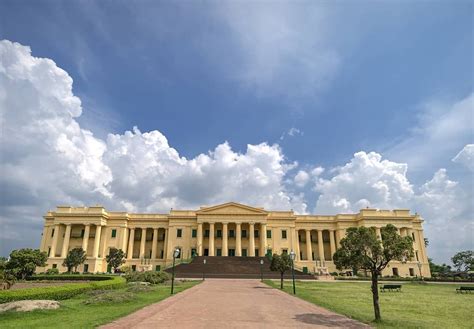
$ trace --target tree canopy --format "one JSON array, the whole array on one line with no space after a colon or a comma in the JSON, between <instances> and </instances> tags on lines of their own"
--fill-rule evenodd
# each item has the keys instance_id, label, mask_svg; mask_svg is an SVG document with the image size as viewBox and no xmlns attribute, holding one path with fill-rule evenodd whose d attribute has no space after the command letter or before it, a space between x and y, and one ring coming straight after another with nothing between
<instances>
[{"instance_id":1,"label":"tree canopy","mask_svg":"<svg viewBox=\"0 0 474 329\"><path fill-rule=\"evenodd\" d=\"M291 269L291 261L290 256L286 253L281 254L283 255L274 254L271 261L270 268L271 271L279 272L281 277L281 289L283 289L283 278L284 274L287 270Z\"/></svg>"},{"instance_id":2,"label":"tree canopy","mask_svg":"<svg viewBox=\"0 0 474 329\"><path fill-rule=\"evenodd\" d=\"M10 254L10 258L8 262L4 265L6 270L10 271L16 278L20 279L24 279L28 276L33 275L35 271L37 266L46 266L47 256L46 252L42 252L38 249L24 248L26 249L13 250Z\"/></svg>"},{"instance_id":3,"label":"tree canopy","mask_svg":"<svg viewBox=\"0 0 474 329\"><path fill-rule=\"evenodd\" d=\"M63 265L67 267L69 273L71 270L71 268L74 268L74 272L77 272L77 267L81 264L85 262L86 258L86 253L82 248L78 247L79 248L74 248L69 251L68 254L63 263Z\"/></svg>"},{"instance_id":4,"label":"tree canopy","mask_svg":"<svg viewBox=\"0 0 474 329\"><path fill-rule=\"evenodd\" d=\"M467 251L462 251L455 254L451 259L456 270L463 272L472 271L474 270L474 251L470 250L465 250Z\"/></svg>"},{"instance_id":5,"label":"tree canopy","mask_svg":"<svg viewBox=\"0 0 474 329\"><path fill-rule=\"evenodd\" d=\"M413 240L410 236L400 237L395 226L390 224L381 228L381 233L382 241L377 238L376 232L375 228L361 227L354 227L348 228L346 237L341 240L341 246L333 256L334 262L338 270L349 268L356 268L370 271L372 279L372 287L374 310L376 321L381 319L378 297L378 278L381 274L383 269L393 260L404 261L413 256Z\"/></svg>"},{"instance_id":6,"label":"tree canopy","mask_svg":"<svg viewBox=\"0 0 474 329\"><path fill-rule=\"evenodd\" d=\"M115 248L111 248L109 253L106 257L106 261L114 270L115 273L119 267L124 263L125 263L125 252L120 249Z\"/></svg>"}]
</instances>

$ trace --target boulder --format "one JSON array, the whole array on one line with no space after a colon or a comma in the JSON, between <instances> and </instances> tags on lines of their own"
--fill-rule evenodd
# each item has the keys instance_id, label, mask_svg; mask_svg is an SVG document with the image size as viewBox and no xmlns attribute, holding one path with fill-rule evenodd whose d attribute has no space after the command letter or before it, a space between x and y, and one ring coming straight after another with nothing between
<instances>
[{"instance_id":1,"label":"boulder","mask_svg":"<svg viewBox=\"0 0 474 329\"><path fill-rule=\"evenodd\" d=\"M22 301L17 301L1 304L0 305L0 312L10 311L25 312L40 309L44 310L55 309L59 308L60 305L58 301L50 300L20 300Z\"/></svg>"}]
</instances>

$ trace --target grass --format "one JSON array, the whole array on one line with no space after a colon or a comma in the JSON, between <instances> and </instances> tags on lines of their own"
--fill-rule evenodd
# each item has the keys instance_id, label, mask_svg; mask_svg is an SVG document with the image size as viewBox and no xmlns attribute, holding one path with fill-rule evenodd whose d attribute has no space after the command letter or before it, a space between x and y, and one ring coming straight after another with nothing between
<instances>
[{"instance_id":1,"label":"grass","mask_svg":"<svg viewBox=\"0 0 474 329\"><path fill-rule=\"evenodd\" d=\"M61 301L61 307L57 310L41 310L29 312L12 312L0 313L0 328L4 329L9 328L57 328L61 327L76 328L93 328L99 325L108 323L116 319L129 314L143 307L164 299L170 296L170 285L155 285L150 290L140 291L135 288L133 292L128 288L123 288L115 289L112 293L118 296L125 294L134 294L133 299L126 301L118 302L111 297L110 302L93 303L87 304L93 297L90 292L79 295L67 300ZM180 283L175 282L175 294L193 286L201 281L189 281ZM103 292L109 294L112 292Z\"/></svg>"},{"instance_id":2,"label":"grass","mask_svg":"<svg viewBox=\"0 0 474 329\"><path fill-rule=\"evenodd\" d=\"M403 283L402 292L390 292L380 293L380 301L382 322L373 322L374 317L372 301L372 294L370 290L370 283L360 282L296 282L296 295L305 300L325 308L379 328L474 328L474 322L472 316L474 309L474 294L458 294L454 291L459 285L441 284L431 284ZM265 280L267 284L275 288L280 288L280 281ZM284 290L288 293L292 293L292 286L290 282L285 282Z\"/></svg>"}]
</instances>

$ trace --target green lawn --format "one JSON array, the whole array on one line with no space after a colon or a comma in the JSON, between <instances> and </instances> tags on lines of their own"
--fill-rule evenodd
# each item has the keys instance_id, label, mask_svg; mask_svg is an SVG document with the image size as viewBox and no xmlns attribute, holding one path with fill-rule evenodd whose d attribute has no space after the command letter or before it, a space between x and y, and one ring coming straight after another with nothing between
<instances>
[{"instance_id":1,"label":"green lawn","mask_svg":"<svg viewBox=\"0 0 474 329\"><path fill-rule=\"evenodd\" d=\"M429 284L423 285L415 283L403 283L402 292L390 292L380 293L380 299L382 322L374 324L374 320L370 283L362 282L296 282L296 292L298 297L325 308L380 328L474 328L474 294L457 294L455 290L459 285L439 284ZM279 281L265 280L267 284L275 288L279 288ZM292 294L292 287L291 282L285 282L285 291Z\"/></svg>"},{"instance_id":2,"label":"green lawn","mask_svg":"<svg viewBox=\"0 0 474 329\"><path fill-rule=\"evenodd\" d=\"M0 313L0 328L58 328L62 327L75 328L93 328L99 325L107 323L131 313L145 306L162 300L170 296L170 285L158 285L153 287L151 291L135 293L135 297L133 300L124 302L110 302L86 305L84 301L92 297L87 294L80 295L70 299L61 301L61 307L56 310L47 310L27 312L14 312ZM175 294L195 285L201 281L189 281L191 282L175 283ZM122 294L127 291L127 288L115 289L113 293Z\"/></svg>"}]
</instances>

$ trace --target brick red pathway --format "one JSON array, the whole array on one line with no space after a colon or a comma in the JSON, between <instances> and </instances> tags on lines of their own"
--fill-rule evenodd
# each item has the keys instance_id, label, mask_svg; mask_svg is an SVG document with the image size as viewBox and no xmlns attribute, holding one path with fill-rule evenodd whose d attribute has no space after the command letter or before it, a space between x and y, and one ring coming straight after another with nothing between
<instances>
[{"instance_id":1,"label":"brick red pathway","mask_svg":"<svg viewBox=\"0 0 474 329\"><path fill-rule=\"evenodd\" d=\"M181 328L284 328L370 328L366 325L312 304L275 289L269 287L257 280L207 279L205 282L160 302L151 305L102 327L103 328Z\"/></svg>"}]
</instances>

